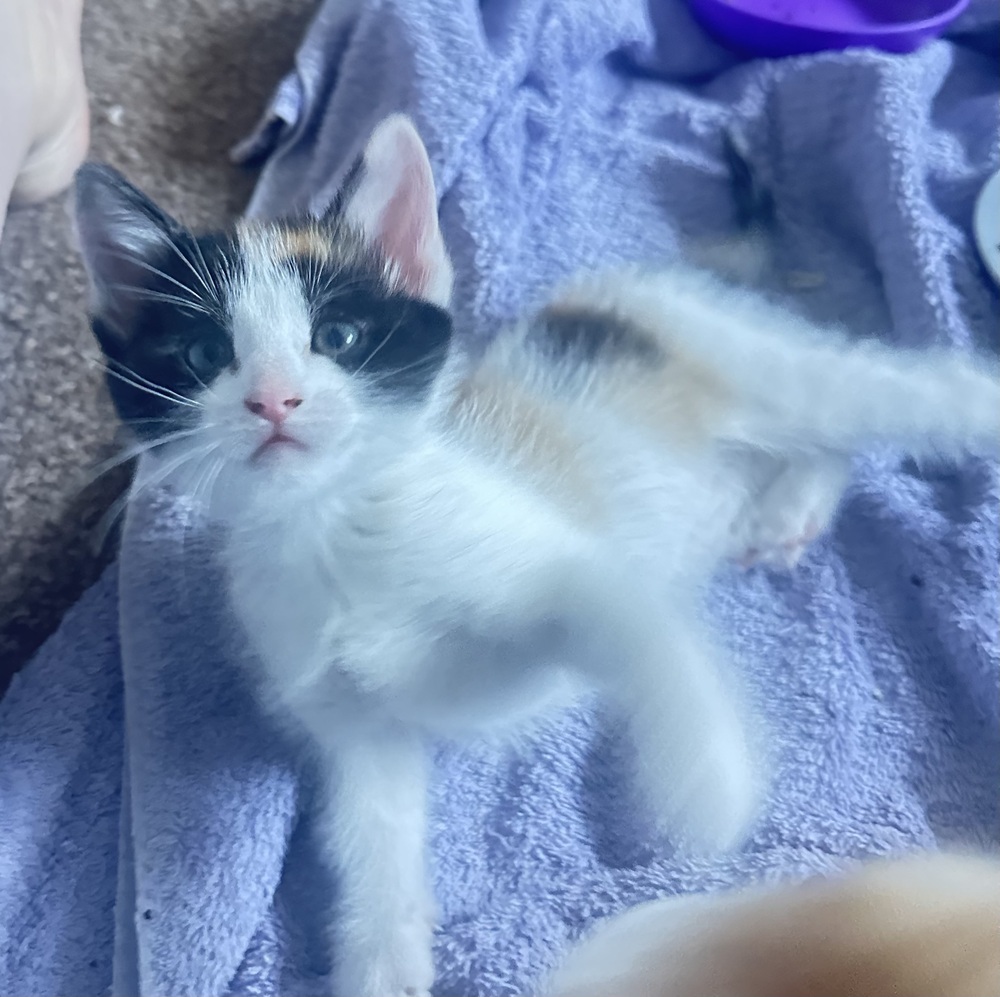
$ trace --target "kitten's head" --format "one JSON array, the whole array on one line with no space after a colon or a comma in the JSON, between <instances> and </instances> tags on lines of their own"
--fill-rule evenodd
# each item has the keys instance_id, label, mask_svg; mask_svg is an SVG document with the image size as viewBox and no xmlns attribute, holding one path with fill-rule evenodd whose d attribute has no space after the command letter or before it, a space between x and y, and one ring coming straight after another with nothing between
<instances>
[{"instance_id":1,"label":"kitten's head","mask_svg":"<svg viewBox=\"0 0 1000 997\"><path fill-rule=\"evenodd\" d=\"M92 288L94 333L107 359L109 389L122 419L162 457L165 471L175 464L191 488L210 480L229 490L289 490L345 473L376 446L404 436L428 399L446 357L452 332L448 304L453 276L438 226L432 174L424 148L409 119L394 115L376 129L357 168L327 218L299 222L239 224L232 233L194 236L113 170L93 164L82 167L76 181L77 228Z\"/></svg>"}]
</instances>

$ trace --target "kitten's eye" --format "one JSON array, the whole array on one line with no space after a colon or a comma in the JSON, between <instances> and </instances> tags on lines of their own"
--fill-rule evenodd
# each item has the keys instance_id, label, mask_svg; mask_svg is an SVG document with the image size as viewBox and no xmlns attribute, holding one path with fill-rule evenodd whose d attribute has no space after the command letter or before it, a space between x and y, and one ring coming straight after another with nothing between
<instances>
[{"instance_id":1,"label":"kitten's eye","mask_svg":"<svg viewBox=\"0 0 1000 997\"><path fill-rule=\"evenodd\" d=\"M362 333L361 327L355 323L344 321L324 323L317 327L313 335L313 346L315 350L331 357L335 357L348 351L360 342Z\"/></svg>"},{"instance_id":2,"label":"kitten's eye","mask_svg":"<svg viewBox=\"0 0 1000 997\"><path fill-rule=\"evenodd\" d=\"M213 377L220 371L231 363L233 356L232 348L228 341L215 337L197 340L189 345L185 353L185 361L190 370L199 378L204 380Z\"/></svg>"}]
</instances>

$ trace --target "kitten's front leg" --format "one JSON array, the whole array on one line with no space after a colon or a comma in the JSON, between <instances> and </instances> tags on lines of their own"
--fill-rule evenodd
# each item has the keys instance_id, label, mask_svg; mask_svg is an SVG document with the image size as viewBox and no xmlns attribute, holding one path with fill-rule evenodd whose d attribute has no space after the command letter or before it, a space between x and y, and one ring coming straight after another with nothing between
<instances>
[{"instance_id":1,"label":"kitten's front leg","mask_svg":"<svg viewBox=\"0 0 1000 997\"><path fill-rule=\"evenodd\" d=\"M333 938L333 997L398 997L428 994L434 979L432 947L434 907L425 871L426 779L424 746L418 738L395 730L365 729L361 734L339 734L336 743L327 746L327 801L321 820L322 842L338 882L338 902Z\"/></svg>"},{"instance_id":2,"label":"kitten's front leg","mask_svg":"<svg viewBox=\"0 0 1000 997\"><path fill-rule=\"evenodd\" d=\"M741 845L757 813L762 797L762 767L750 744L748 718L742 712L738 695L726 681L723 665L711 639L698 627L696 613L660 616L661 627L655 639L638 645L628 664L630 673L619 686L619 696L628 713L631 732L637 750L640 780L666 829L676 834L684 846L699 851L725 851Z\"/></svg>"}]
</instances>

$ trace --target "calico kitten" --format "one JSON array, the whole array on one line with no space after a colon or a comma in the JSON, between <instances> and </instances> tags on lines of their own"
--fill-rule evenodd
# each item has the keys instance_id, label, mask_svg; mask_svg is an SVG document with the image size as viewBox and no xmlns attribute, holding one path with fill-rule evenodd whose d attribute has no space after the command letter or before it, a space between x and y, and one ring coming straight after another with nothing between
<instances>
[{"instance_id":1,"label":"calico kitten","mask_svg":"<svg viewBox=\"0 0 1000 997\"><path fill-rule=\"evenodd\" d=\"M432 901L424 872L425 738L508 727L580 684L602 687L627 720L639 756L638 776L665 829L692 848L725 849L740 843L758 808L765 775L720 651L701 621L700 591L723 558L791 561L834 514L851 452L876 441L894 442L916 453L996 452L1000 436L1000 382L991 369L956 355L896 353L876 344L852 345L709 275L683 268L588 277L500 336L481 357L468 356L448 314L453 275L438 226L432 174L422 143L409 120L395 115L378 126L336 207L323 219L269 224L245 221L228 234L196 238L110 169L87 165L77 177L78 225L93 292L94 330L107 359L111 390L122 418L146 441L163 477L202 500L227 529L223 554L232 604L261 658L263 704L295 718L310 733L327 772L323 842L341 889L333 940L335 993L352 997L425 993L432 985Z\"/></svg>"},{"instance_id":2,"label":"calico kitten","mask_svg":"<svg viewBox=\"0 0 1000 997\"><path fill-rule=\"evenodd\" d=\"M568 959L547 990L554 997L843 997L1000 997L1000 861L995 857L941 853L873 862L840 878L709 896L673 898L642 905L601 925Z\"/></svg>"}]
</instances>

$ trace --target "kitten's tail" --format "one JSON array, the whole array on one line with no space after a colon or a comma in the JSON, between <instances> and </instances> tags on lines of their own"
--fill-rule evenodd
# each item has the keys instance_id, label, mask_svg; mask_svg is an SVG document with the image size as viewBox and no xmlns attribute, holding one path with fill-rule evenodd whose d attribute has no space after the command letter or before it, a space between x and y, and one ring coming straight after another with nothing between
<instances>
[{"instance_id":1,"label":"kitten's tail","mask_svg":"<svg viewBox=\"0 0 1000 997\"><path fill-rule=\"evenodd\" d=\"M936 855L873 863L843 878L774 889L658 901L637 908L600 926L557 973L548 992L556 997L619 997L630 994L652 997L703 997L706 993L738 997L931 997L984 997L1000 995L1000 861L994 858L953 855Z\"/></svg>"},{"instance_id":2,"label":"kitten's tail","mask_svg":"<svg viewBox=\"0 0 1000 997\"><path fill-rule=\"evenodd\" d=\"M744 442L781 451L812 447L851 453L880 442L902 447L914 456L957 458L968 452L991 457L1000 453L1000 373L995 362L944 350L913 351L894 348L872 341L850 342L834 336L818 335L805 323L789 322L787 316L775 314L771 329L744 329L741 335L721 337L715 359L725 382L735 392L733 435ZM783 332L781 324L800 326Z\"/></svg>"},{"instance_id":3,"label":"kitten's tail","mask_svg":"<svg viewBox=\"0 0 1000 997\"><path fill-rule=\"evenodd\" d=\"M915 457L959 458L965 454L1000 455L1000 368L995 361L945 349L916 350L893 347L875 340L853 340L837 332L818 328L807 320L744 289L727 286L706 273L677 266L663 272L632 270L593 276L566 291L562 302L627 321L647 332L662 347L663 361L653 374L662 396L700 405L708 414L702 421L715 439L748 445L780 454L819 450L853 454L873 445L886 444L903 448Z\"/></svg>"}]
</instances>

